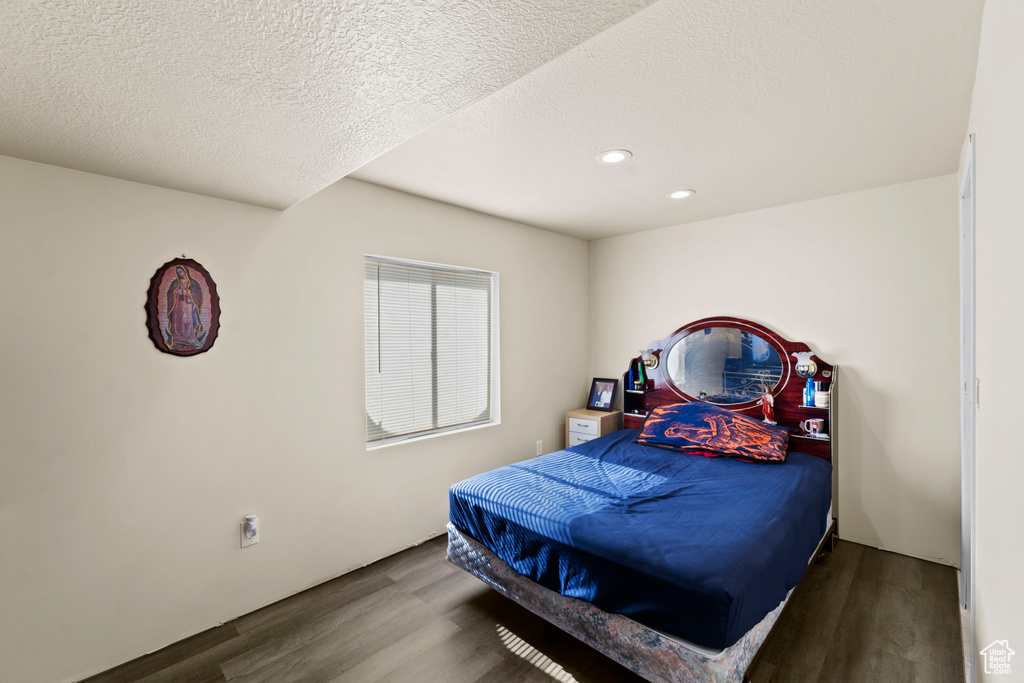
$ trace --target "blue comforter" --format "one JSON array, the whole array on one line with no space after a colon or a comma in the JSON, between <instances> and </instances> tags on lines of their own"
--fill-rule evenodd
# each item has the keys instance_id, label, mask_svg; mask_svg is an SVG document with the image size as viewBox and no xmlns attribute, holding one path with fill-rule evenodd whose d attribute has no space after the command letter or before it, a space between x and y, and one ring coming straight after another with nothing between
<instances>
[{"instance_id":1,"label":"blue comforter","mask_svg":"<svg viewBox=\"0 0 1024 683\"><path fill-rule=\"evenodd\" d=\"M792 452L784 464L762 464L676 453L633 443L636 430L622 430L588 443L481 474L453 486L450 491L450 521L457 527L485 545L517 572L550 589L590 602L605 611L622 614L646 625L710 648L727 648L774 609L801 578L812 553L826 531L826 515L831 499L831 466L819 458Z\"/></svg>"}]
</instances>

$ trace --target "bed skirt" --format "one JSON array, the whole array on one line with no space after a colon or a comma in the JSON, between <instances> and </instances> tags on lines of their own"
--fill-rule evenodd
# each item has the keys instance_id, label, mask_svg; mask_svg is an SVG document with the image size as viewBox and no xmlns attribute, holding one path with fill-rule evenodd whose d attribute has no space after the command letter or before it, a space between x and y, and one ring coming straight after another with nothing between
<instances>
[{"instance_id":1,"label":"bed skirt","mask_svg":"<svg viewBox=\"0 0 1024 683\"><path fill-rule=\"evenodd\" d=\"M747 669L777 620L792 592L770 613L729 648L718 651L706 650L646 627L624 616L605 612L587 602L565 596L545 588L512 570L487 548L449 523L448 528L448 558L457 566L474 575L500 593L628 668L647 680L658 683L742 683Z\"/></svg>"}]
</instances>

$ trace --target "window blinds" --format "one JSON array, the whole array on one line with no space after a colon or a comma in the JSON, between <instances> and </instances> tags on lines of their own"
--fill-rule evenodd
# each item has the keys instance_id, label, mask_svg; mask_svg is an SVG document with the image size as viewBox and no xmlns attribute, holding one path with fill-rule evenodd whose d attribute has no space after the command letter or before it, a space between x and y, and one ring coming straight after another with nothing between
<instances>
[{"instance_id":1,"label":"window blinds","mask_svg":"<svg viewBox=\"0 0 1024 683\"><path fill-rule=\"evenodd\" d=\"M492 297L493 273L406 262L367 256L364 263L366 400L368 447L492 422Z\"/></svg>"}]
</instances>

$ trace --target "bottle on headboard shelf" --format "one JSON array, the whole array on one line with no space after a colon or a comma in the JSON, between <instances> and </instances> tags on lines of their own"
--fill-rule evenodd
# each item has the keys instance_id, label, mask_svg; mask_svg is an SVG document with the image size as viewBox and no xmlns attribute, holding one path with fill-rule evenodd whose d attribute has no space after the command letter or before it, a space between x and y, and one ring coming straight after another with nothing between
<instances>
[{"instance_id":1,"label":"bottle on headboard shelf","mask_svg":"<svg viewBox=\"0 0 1024 683\"><path fill-rule=\"evenodd\" d=\"M629 388L636 391L644 390L645 386L645 378L643 372L643 364L637 359L633 359L630 365L629 377L630 383Z\"/></svg>"},{"instance_id":2,"label":"bottle on headboard shelf","mask_svg":"<svg viewBox=\"0 0 1024 683\"><path fill-rule=\"evenodd\" d=\"M815 405L815 383L812 376L808 378L804 388L803 397L803 402L804 406L811 407Z\"/></svg>"}]
</instances>

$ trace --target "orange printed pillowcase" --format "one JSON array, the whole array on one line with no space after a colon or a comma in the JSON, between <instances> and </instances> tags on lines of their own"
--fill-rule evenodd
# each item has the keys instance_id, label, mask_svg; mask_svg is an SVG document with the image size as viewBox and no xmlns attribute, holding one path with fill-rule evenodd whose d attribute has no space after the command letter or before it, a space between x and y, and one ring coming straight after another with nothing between
<instances>
[{"instance_id":1,"label":"orange printed pillowcase","mask_svg":"<svg viewBox=\"0 0 1024 683\"><path fill-rule=\"evenodd\" d=\"M649 413L637 438L636 443L682 452L714 457L729 457L755 462L784 462L788 444L788 430L703 402L691 402L657 407Z\"/></svg>"}]
</instances>

